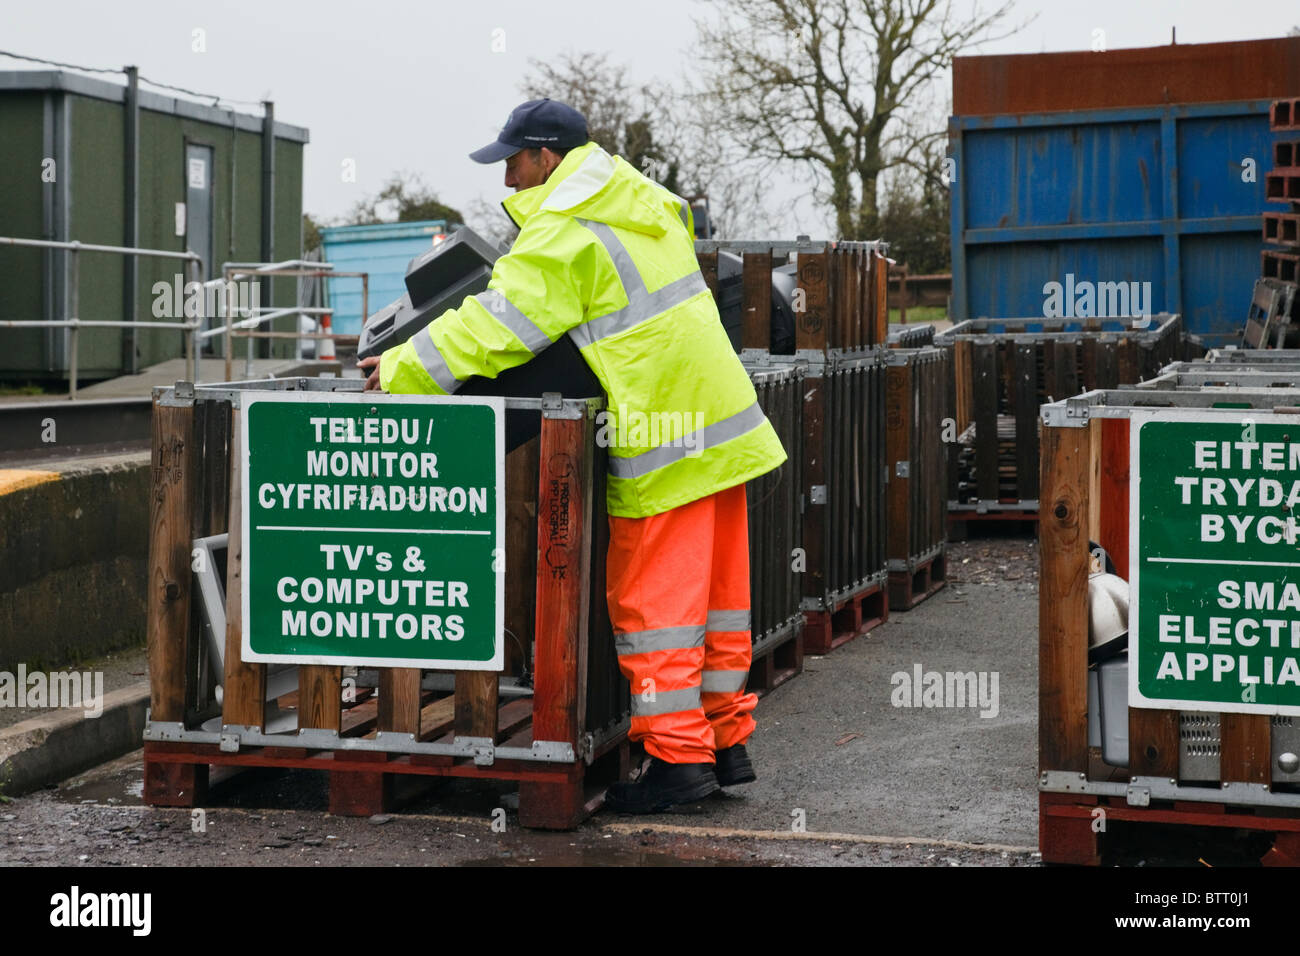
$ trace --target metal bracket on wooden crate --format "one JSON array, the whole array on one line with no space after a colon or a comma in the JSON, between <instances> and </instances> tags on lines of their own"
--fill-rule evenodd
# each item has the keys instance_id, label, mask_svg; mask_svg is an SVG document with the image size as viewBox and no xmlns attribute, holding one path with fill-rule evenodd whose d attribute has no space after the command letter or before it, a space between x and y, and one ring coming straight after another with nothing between
<instances>
[{"instance_id":1,"label":"metal bracket on wooden crate","mask_svg":"<svg viewBox=\"0 0 1300 956\"><path fill-rule=\"evenodd\" d=\"M175 386L170 388L162 387L156 387L154 393L157 399L157 405L161 407L192 407L194 403L194 388L193 383L177 382ZM188 386L188 394L183 394L184 386Z\"/></svg>"},{"instance_id":2,"label":"metal bracket on wooden crate","mask_svg":"<svg viewBox=\"0 0 1300 956\"><path fill-rule=\"evenodd\" d=\"M479 766L491 766L495 761L496 755L495 740L490 737L463 736L455 736L452 743L459 749L464 751L467 756L472 756L475 764Z\"/></svg>"},{"instance_id":3,"label":"metal bracket on wooden crate","mask_svg":"<svg viewBox=\"0 0 1300 956\"><path fill-rule=\"evenodd\" d=\"M147 710L143 739L153 741L178 741L183 739L186 729L182 722L167 722L150 720Z\"/></svg>"},{"instance_id":4,"label":"metal bracket on wooden crate","mask_svg":"<svg viewBox=\"0 0 1300 956\"><path fill-rule=\"evenodd\" d=\"M544 392L541 401L542 417L549 419L579 419L583 416L576 409L570 410L565 408L565 404L562 394L555 392Z\"/></svg>"},{"instance_id":5,"label":"metal bracket on wooden crate","mask_svg":"<svg viewBox=\"0 0 1300 956\"><path fill-rule=\"evenodd\" d=\"M1081 428L1087 425L1091 412L1091 404L1086 398L1078 397L1042 406L1042 412L1044 424L1050 427L1072 427Z\"/></svg>"},{"instance_id":6,"label":"metal bracket on wooden crate","mask_svg":"<svg viewBox=\"0 0 1300 956\"><path fill-rule=\"evenodd\" d=\"M1040 775L1038 789L1042 792L1078 793L1123 797L1130 806L1146 807L1154 800L1195 802L1279 808L1300 808L1300 793L1286 793L1272 792L1267 784L1236 782L1221 783L1219 787L1183 786L1174 778L1147 776L1134 776L1127 782L1088 781L1085 774L1069 771L1043 771Z\"/></svg>"},{"instance_id":7,"label":"metal bracket on wooden crate","mask_svg":"<svg viewBox=\"0 0 1300 956\"><path fill-rule=\"evenodd\" d=\"M816 349L797 349L793 357L796 362L802 361L808 364L810 374L823 375L827 362L827 356L824 351Z\"/></svg>"},{"instance_id":8,"label":"metal bracket on wooden crate","mask_svg":"<svg viewBox=\"0 0 1300 956\"><path fill-rule=\"evenodd\" d=\"M590 734L585 734L576 755L573 745L567 742L555 741L534 741L529 751L534 759L550 762L573 762L580 757L590 764L592 758L589 750L592 738Z\"/></svg>"},{"instance_id":9,"label":"metal bracket on wooden crate","mask_svg":"<svg viewBox=\"0 0 1300 956\"><path fill-rule=\"evenodd\" d=\"M477 766L491 766L497 759L555 763L573 763L580 758L590 763L594 754L594 742L591 734L582 735L576 753L573 745L567 742L537 741L529 747L497 747L491 738L475 737L455 737L451 744L418 741L413 733L380 731L372 738L342 737L334 729L302 728L294 732L263 734L261 727L231 724L223 725L219 732L186 729L182 722L149 721L147 713L143 739L147 741L180 742L195 744L217 744L223 753L237 753L244 747L302 747L314 750L369 751L393 754L424 754L473 759Z\"/></svg>"},{"instance_id":10,"label":"metal bracket on wooden crate","mask_svg":"<svg viewBox=\"0 0 1300 956\"><path fill-rule=\"evenodd\" d=\"M811 504L818 505L824 505L827 501L827 486L823 484L811 486L809 500Z\"/></svg>"},{"instance_id":11,"label":"metal bracket on wooden crate","mask_svg":"<svg viewBox=\"0 0 1300 956\"><path fill-rule=\"evenodd\" d=\"M910 461L903 460L895 463L895 476L902 478L910 478Z\"/></svg>"}]
</instances>

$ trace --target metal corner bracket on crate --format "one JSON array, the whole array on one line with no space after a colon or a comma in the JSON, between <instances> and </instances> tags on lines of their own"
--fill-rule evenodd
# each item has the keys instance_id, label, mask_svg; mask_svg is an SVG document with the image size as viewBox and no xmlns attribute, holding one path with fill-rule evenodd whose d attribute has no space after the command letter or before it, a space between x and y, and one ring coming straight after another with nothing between
<instances>
[{"instance_id":1,"label":"metal corner bracket on crate","mask_svg":"<svg viewBox=\"0 0 1300 956\"><path fill-rule=\"evenodd\" d=\"M945 551L945 544L941 543L918 555L914 555L906 559L892 558L888 561L887 570L891 572L911 572L930 561Z\"/></svg>"},{"instance_id":2,"label":"metal corner bracket on crate","mask_svg":"<svg viewBox=\"0 0 1300 956\"><path fill-rule=\"evenodd\" d=\"M374 738L341 737L335 730L302 728L295 733L264 734L258 726L223 725L220 731L187 730L182 723L147 720L143 735L144 741L216 744L222 752L235 753L244 747L294 747L318 750L353 750L472 758L477 766L490 766L498 759L550 763L573 764L580 759L589 764L594 758L595 744L592 733L583 734L577 749L570 743L558 741L534 741L529 748L497 746L489 737L455 737L452 743L420 742L410 733L377 731Z\"/></svg>"},{"instance_id":3,"label":"metal corner bracket on crate","mask_svg":"<svg viewBox=\"0 0 1300 956\"><path fill-rule=\"evenodd\" d=\"M824 594L802 597L800 606L803 611L824 611L833 609L839 602L860 593L869 591L877 586L886 586L888 579L888 568L883 569L849 585Z\"/></svg>"},{"instance_id":4,"label":"metal corner bracket on crate","mask_svg":"<svg viewBox=\"0 0 1300 956\"><path fill-rule=\"evenodd\" d=\"M1175 779L1155 776L1134 776L1128 781L1091 781L1083 773L1074 771L1041 771L1037 787L1040 792L1084 794L1094 796L1124 797L1129 806L1148 806L1152 800L1180 801L1282 808L1300 808L1300 793L1275 793L1265 784L1238 782L1225 782L1216 787L1180 786Z\"/></svg>"},{"instance_id":5,"label":"metal corner bracket on crate","mask_svg":"<svg viewBox=\"0 0 1300 956\"><path fill-rule=\"evenodd\" d=\"M1044 424L1050 427L1068 427L1081 428L1086 426L1091 416L1091 407L1086 395L1066 399L1062 401L1044 405L1041 410Z\"/></svg>"}]
</instances>

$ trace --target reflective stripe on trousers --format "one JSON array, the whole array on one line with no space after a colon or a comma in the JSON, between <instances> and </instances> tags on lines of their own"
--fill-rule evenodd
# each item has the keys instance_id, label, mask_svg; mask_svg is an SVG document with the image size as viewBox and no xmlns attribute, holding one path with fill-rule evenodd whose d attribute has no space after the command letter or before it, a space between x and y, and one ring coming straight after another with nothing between
<instances>
[{"instance_id":1,"label":"reflective stripe on trousers","mask_svg":"<svg viewBox=\"0 0 1300 956\"><path fill-rule=\"evenodd\" d=\"M751 658L747 517L743 484L646 519L610 517L607 593L620 669L630 682L632 715L630 739L642 741L650 754L671 762L712 762L715 749L745 742L752 732L755 695L743 692Z\"/></svg>"}]
</instances>

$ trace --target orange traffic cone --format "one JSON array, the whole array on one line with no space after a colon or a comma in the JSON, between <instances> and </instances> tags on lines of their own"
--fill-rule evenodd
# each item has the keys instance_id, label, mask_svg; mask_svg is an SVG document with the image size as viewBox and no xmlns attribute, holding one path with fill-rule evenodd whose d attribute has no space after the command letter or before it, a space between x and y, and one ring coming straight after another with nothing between
<instances>
[{"instance_id":1,"label":"orange traffic cone","mask_svg":"<svg viewBox=\"0 0 1300 956\"><path fill-rule=\"evenodd\" d=\"M334 342L331 336L318 339L317 360L335 360L336 356ZM327 336L332 334L332 313L326 312L321 317L319 332Z\"/></svg>"}]
</instances>

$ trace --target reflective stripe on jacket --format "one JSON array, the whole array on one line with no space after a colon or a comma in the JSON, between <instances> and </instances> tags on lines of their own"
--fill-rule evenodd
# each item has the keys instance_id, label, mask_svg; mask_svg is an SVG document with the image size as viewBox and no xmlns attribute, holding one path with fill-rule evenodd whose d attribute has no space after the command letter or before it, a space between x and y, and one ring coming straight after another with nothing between
<instances>
[{"instance_id":1,"label":"reflective stripe on jacket","mask_svg":"<svg viewBox=\"0 0 1300 956\"><path fill-rule=\"evenodd\" d=\"M656 514L750 480L780 465L787 458L777 435L757 403L756 391L731 347L695 257L689 205L621 160L592 143L570 151L544 184L512 194L502 203L521 230L511 250L497 261L487 291L465 299L459 308L447 311L406 343L382 354L380 387L394 393L454 393L471 374L493 377L534 357L564 334L570 335L607 393L608 410L598 435L609 447L608 513L631 518Z\"/></svg>"}]
</instances>

